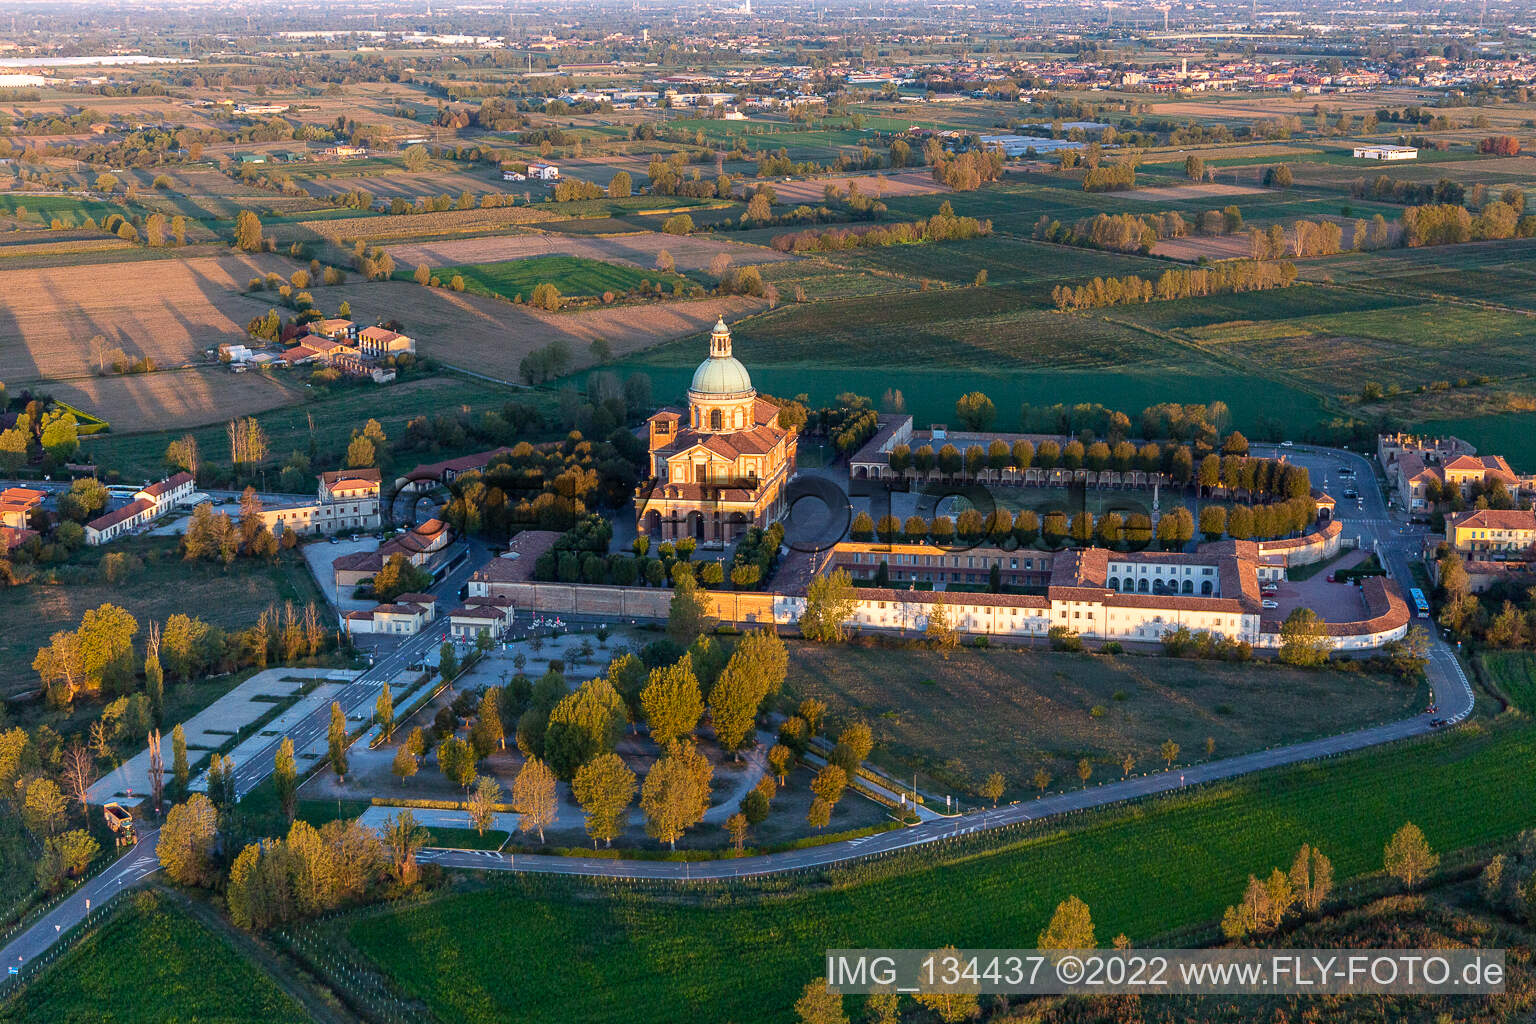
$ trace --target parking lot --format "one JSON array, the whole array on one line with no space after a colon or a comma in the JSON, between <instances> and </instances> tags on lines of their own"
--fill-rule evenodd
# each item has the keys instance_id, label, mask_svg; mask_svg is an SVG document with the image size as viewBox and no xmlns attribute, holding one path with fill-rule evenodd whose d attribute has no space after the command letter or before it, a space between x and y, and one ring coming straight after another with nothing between
<instances>
[{"instance_id":1,"label":"parking lot","mask_svg":"<svg viewBox=\"0 0 1536 1024\"><path fill-rule=\"evenodd\" d=\"M1309 579L1297 581L1280 581L1275 594L1265 594L1265 598L1277 602L1278 608L1265 610L1264 617L1283 621L1297 606L1311 607L1324 621L1334 622L1356 621L1364 617L1366 607L1360 588L1350 583L1328 583L1328 576L1335 571L1357 566L1369 557L1369 551L1357 549L1345 553Z\"/></svg>"}]
</instances>

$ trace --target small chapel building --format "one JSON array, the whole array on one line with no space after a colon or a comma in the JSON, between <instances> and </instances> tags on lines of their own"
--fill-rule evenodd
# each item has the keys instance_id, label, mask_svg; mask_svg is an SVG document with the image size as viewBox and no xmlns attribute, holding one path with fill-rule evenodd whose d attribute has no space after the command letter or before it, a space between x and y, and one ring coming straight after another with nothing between
<instances>
[{"instance_id":1,"label":"small chapel building","mask_svg":"<svg viewBox=\"0 0 1536 1024\"><path fill-rule=\"evenodd\" d=\"M784 488L793 473L798 432L778 424L778 406L758 397L745 366L732 355L731 334L722 317L711 332L709 357L695 370L688 393L687 411L665 408L648 418L650 475L636 490L635 508L638 531L662 541L692 538L704 546L723 546L733 542L753 526L766 526L784 513Z\"/></svg>"}]
</instances>

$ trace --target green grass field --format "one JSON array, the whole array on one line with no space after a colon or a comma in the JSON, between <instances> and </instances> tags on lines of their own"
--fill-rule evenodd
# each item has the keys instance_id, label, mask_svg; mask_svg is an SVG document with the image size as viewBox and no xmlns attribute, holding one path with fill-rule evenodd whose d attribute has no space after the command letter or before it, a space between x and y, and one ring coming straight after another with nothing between
<instances>
[{"instance_id":1,"label":"green grass field","mask_svg":"<svg viewBox=\"0 0 1536 1024\"><path fill-rule=\"evenodd\" d=\"M645 281L671 289L680 282L686 288L693 283L683 276L574 256L542 256L526 259L447 267L436 272L446 282L456 275L462 276L468 291L511 300L519 295L526 300L538 284L553 284L565 296L586 297L599 296L606 292L627 293ZM400 271L396 276L409 277L408 272Z\"/></svg>"},{"instance_id":2,"label":"green grass field","mask_svg":"<svg viewBox=\"0 0 1536 1024\"><path fill-rule=\"evenodd\" d=\"M241 558L229 567L207 562L184 563L177 550L177 541L169 538L140 538L117 542L111 549L142 557L145 566L134 575L132 586L104 583L94 569L105 549L89 548L75 557L74 563L86 567L88 582L55 584L33 583L6 590L6 627L0 635L0 693L13 694L36 688L37 677L30 667L36 653L54 631L78 628L83 612L110 601L133 614L140 625L139 644L150 620L164 621L171 613L193 614L223 628L244 628L253 624L262 609L292 600L298 607L313 601L323 608L324 600L299 555L286 552L275 565Z\"/></svg>"},{"instance_id":3,"label":"green grass field","mask_svg":"<svg viewBox=\"0 0 1536 1024\"><path fill-rule=\"evenodd\" d=\"M824 886L807 877L725 889L652 889L532 876L478 882L470 891L396 913L358 919L349 932L354 943L444 1021L538 1021L556 1004L569 1020L641 1022L687 1019L785 1021L802 985L820 973L823 950L834 947L1029 946L1058 901L1074 893L1089 903L1102 941L1124 931L1138 945L1174 930L1213 922L1238 897L1247 874L1288 864L1302 841L1318 844L1332 859L1340 881L1379 869L1384 841L1408 818L1420 825L1436 850L1450 850L1504 839L1535 822L1530 779L1536 767L1536 728L1514 720L1252 777L1238 782L1033 828L1016 837L986 837L827 874Z\"/></svg>"},{"instance_id":4,"label":"green grass field","mask_svg":"<svg viewBox=\"0 0 1536 1024\"><path fill-rule=\"evenodd\" d=\"M372 417L378 420L391 440L402 437L408 419L465 409L475 413L498 408L513 400L537 404L548 400L543 396L453 374L442 374L399 381L384 392L369 383L316 394L311 400L256 415L269 439L269 454L279 464L293 451L310 452L312 438L318 466L340 464L352 433ZM164 455L167 445L189 431L172 431L124 435L112 433L89 438L84 449L104 471L117 470L124 479L154 478L165 471ZM206 457L227 460L228 438L223 423L190 430Z\"/></svg>"},{"instance_id":5,"label":"green grass field","mask_svg":"<svg viewBox=\"0 0 1536 1024\"><path fill-rule=\"evenodd\" d=\"M1498 686L1515 707L1528 714L1536 714L1536 657L1526 652L1489 650L1479 655L1483 665Z\"/></svg>"},{"instance_id":6,"label":"green grass field","mask_svg":"<svg viewBox=\"0 0 1536 1024\"><path fill-rule=\"evenodd\" d=\"M268 1024L275 1021L305 1020L305 1012L254 965L242 958L229 944L160 897L147 893L124 897L125 905L102 926L0 1009L0 1020L41 1024L159 1024L172 1021Z\"/></svg>"},{"instance_id":7,"label":"green grass field","mask_svg":"<svg viewBox=\"0 0 1536 1024\"><path fill-rule=\"evenodd\" d=\"M1132 754L1139 773L1164 767L1157 748L1168 738L1180 744L1179 763L1206 761L1205 739L1215 739L1215 758L1342 731L1411 714L1425 704L1426 689L1371 675L1295 669L1270 663L1246 664L1168 659L1160 656L1098 656L1040 651L954 651L947 660L934 651L794 644L786 690L791 705L810 696L827 702L831 736L842 722L861 720L871 725L876 743L872 761L901 779L918 772L920 787L972 799L991 772L1001 772L1008 783L1007 800L1034 795L1033 772L1044 767L1052 776L1050 789L1080 789L1076 766L1083 757L1092 762L1091 785L1122 778L1121 759Z\"/></svg>"}]
</instances>

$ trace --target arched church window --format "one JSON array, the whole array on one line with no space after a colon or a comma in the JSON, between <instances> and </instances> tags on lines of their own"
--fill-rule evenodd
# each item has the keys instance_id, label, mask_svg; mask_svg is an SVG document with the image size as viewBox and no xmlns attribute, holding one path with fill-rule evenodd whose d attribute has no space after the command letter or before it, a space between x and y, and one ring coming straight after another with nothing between
<instances>
[{"instance_id":1,"label":"arched church window","mask_svg":"<svg viewBox=\"0 0 1536 1024\"><path fill-rule=\"evenodd\" d=\"M719 430L722 426L722 419L720 409L715 409L710 411L710 428L714 430Z\"/></svg>"}]
</instances>

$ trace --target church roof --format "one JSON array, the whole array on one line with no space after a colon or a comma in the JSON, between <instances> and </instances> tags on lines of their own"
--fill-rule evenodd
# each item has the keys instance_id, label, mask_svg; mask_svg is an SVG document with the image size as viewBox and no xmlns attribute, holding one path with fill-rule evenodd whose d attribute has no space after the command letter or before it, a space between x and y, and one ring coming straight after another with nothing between
<instances>
[{"instance_id":1,"label":"church roof","mask_svg":"<svg viewBox=\"0 0 1536 1024\"><path fill-rule=\"evenodd\" d=\"M705 395L734 395L752 391L752 385L748 372L741 362L732 356L711 356L699 365L693 376L690 389L693 393Z\"/></svg>"}]
</instances>

